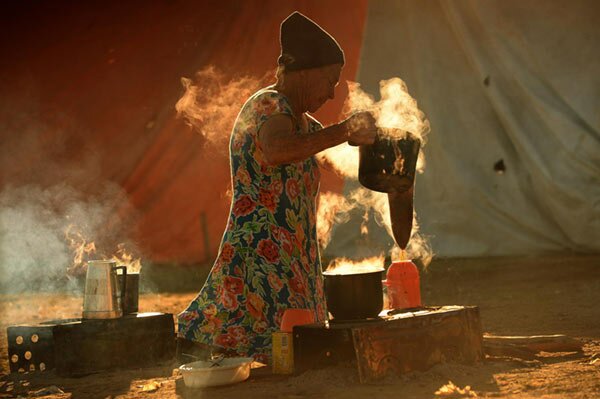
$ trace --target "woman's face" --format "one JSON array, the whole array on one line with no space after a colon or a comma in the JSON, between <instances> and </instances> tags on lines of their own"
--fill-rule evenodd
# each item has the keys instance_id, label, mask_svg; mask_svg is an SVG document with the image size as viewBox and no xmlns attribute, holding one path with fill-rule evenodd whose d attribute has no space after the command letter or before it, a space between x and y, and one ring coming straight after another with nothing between
<instances>
[{"instance_id":1,"label":"woman's face","mask_svg":"<svg viewBox=\"0 0 600 399\"><path fill-rule=\"evenodd\" d=\"M303 71L305 73L305 77L304 81L306 85L305 89L306 95L306 108L310 113L317 111L327 100L335 98L335 88L339 81L342 65L340 64L325 66L326 67L315 68Z\"/></svg>"}]
</instances>

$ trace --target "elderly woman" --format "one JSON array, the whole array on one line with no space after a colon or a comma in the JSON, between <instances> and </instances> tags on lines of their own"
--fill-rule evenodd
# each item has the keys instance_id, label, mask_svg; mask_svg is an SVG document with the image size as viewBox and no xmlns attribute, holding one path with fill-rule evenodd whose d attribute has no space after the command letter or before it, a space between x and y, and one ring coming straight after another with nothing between
<instances>
[{"instance_id":1,"label":"elderly woman","mask_svg":"<svg viewBox=\"0 0 600 399\"><path fill-rule=\"evenodd\" d=\"M276 84L259 91L249 98L240 111L231 135L230 153L233 193L230 215L217 258L205 284L199 294L179 316L179 339L184 348L192 342L227 352L252 357L259 361L268 362L271 349L271 334L279 329L283 312L289 308L310 309L317 321L326 319L327 315L316 230L316 198L319 188L320 173L314 154L347 141L356 145L373 143L376 132L372 116L366 113L356 114L344 121L325 128L306 112L315 112L329 99L333 99L344 61L343 51L332 37L315 23L297 11L282 22L280 31L281 53Z\"/></svg>"}]
</instances>

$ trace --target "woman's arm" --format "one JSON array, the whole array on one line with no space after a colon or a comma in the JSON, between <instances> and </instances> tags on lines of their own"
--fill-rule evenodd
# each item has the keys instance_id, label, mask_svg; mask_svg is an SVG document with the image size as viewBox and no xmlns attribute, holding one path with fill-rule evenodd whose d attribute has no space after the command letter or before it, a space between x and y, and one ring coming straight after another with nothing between
<instances>
[{"instance_id":1,"label":"woman's arm","mask_svg":"<svg viewBox=\"0 0 600 399\"><path fill-rule=\"evenodd\" d=\"M301 135L295 134L291 117L284 115L276 115L265 121L258 133L259 140L266 162L271 166L301 161L323 150L340 144L346 141L350 141L356 145L373 143L376 133L374 118L368 113L360 113L354 115L342 122L312 133Z\"/></svg>"}]
</instances>

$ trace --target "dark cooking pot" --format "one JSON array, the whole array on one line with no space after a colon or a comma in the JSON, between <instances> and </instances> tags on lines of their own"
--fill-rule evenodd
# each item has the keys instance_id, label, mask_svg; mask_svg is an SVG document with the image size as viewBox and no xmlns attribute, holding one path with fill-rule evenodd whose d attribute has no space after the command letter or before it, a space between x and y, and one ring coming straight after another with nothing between
<instances>
[{"instance_id":1,"label":"dark cooking pot","mask_svg":"<svg viewBox=\"0 0 600 399\"><path fill-rule=\"evenodd\" d=\"M362 185L372 190L385 193L406 191L414 184L416 165L421 141L411 133L405 133L397 129L378 129L378 134L373 144L359 146L359 180ZM401 139L388 137L391 135L396 137L404 135Z\"/></svg>"},{"instance_id":2,"label":"dark cooking pot","mask_svg":"<svg viewBox=\"0 0 600 399\"><path fill-rule=\"evenodd\" d=\"M335 272L324 272L325 282L325 293L329 312L332 314L334 319L341 320L349 320L370 318L377 317L383 307L382 274L383 268L372 272L352 274L335 274Z\"/></svg>"}]
</instances>

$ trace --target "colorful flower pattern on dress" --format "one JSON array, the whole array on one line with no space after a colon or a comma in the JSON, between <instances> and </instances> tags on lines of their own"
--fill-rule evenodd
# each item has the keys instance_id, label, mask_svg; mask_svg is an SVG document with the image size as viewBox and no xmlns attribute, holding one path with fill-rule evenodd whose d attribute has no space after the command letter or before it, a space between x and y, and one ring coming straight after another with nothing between
<instances>
[{"instance_id":1,"label":"colorful flower pattern on dress","mask_svg":"<svg viewBox=\"0 0 600 399\"><path fill-rule=\"evenodd\" d=\"M286 97L272 90L263 89L251 97L242 108L233 130L230 145L230 157L233 188L232 207L217 259L200 293L178 317L178 334L186 339L223 348L265 362L269 360L271 348L271 334L279 329L283 312L288 308L303 308L313 310L316 320L325 320L327 313L323 289L323 280L316 236L315 202L319 187L320 173L314 157L295 163L270 167L265 161L258 139L259 128L270 117L278 114L293 115ZM304 133L297 127L294 134L310 134L323 127L316 121L310 118L309 131Z\"/></svg>"}]
</instances>

